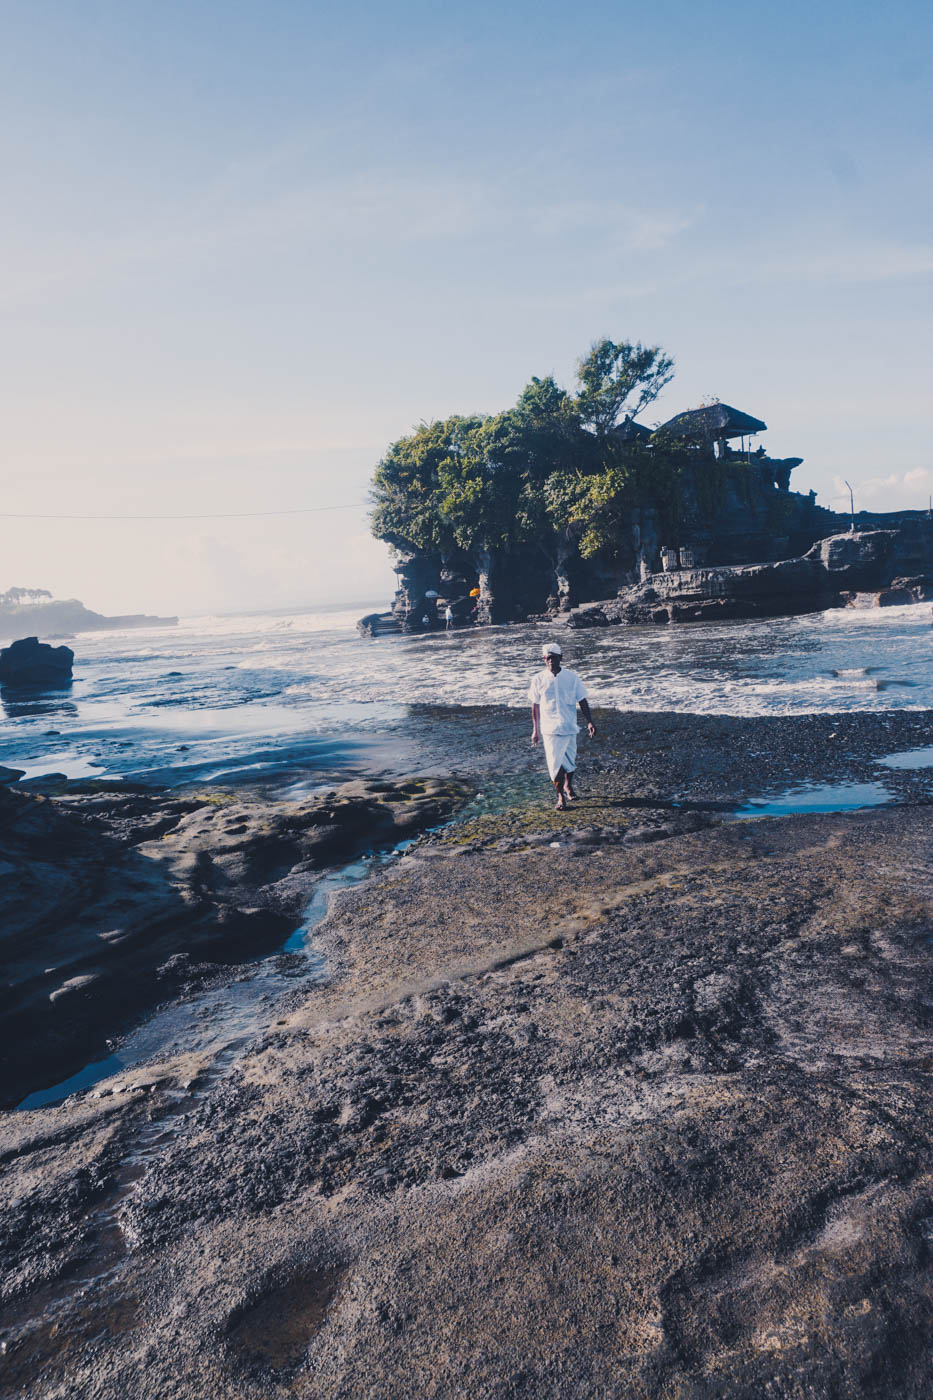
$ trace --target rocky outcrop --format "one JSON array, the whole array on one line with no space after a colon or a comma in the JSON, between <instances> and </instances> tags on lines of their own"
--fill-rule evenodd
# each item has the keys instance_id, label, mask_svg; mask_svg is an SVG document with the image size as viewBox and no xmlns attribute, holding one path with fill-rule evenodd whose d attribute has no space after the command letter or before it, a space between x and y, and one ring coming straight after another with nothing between
<instances>
[{"instance_id":1,"label":"rocky outcrop","mask_svg":"<svg viewBox=\"0 0 933 1400\"><path fill-rule=\"evenodd\" d=\"M274 948L293 930L323 869L378 844L396 841L444 818L461 794L458 784L429 780L407 783L354 781L327 795L271 808L264 798L220 792L187 796L137 791L73 791L56 800L0 786L0 962L5 970L0 995L0 1105L16 1102L27 1092L76 1071L84 1061L100 1057L104 1039L174 990L172 958L182 953L195 962L231 963Z\"/></svg>"},{"instance_id":2,"label":"rocky outcrop","mask_svg":"<svg viewBox=\"0 0 933 1400\"><path fill-rule=\"evenodd\" d=\"M179 618L140 614L107 616L88 609L79 600L72 599L30 604L0 604L0 637L11 636L18 632L34 630L38 636L69 635L79 632L176 625Z\"/></svg>"},{"instance_id":3,"label":"rocky outcrop","mask_svg":"<svg viewBox=\"0 0 933 1400\"><path fill-rule=\"evenodd\" d=\"M917 578L895 578L888 587L875 591L856 592L848 594L846 606L857 608L870 608L908 605L919 602L929 601L933 596L933 580L928 575Z\"/></svg>"},{"instance_id":4,"label":"rocky outcrop","mask_svg":"<svg viewBox=\"0 0 933 1400\"><path fill-rule=\"evenodd\" d=\"M515 813L524 839L490 844L452 830L336 903L317 933L330 976L268 1007L268 1028L226 1067L185 1050L53 1108L0 1116L0 1282L4 1395L57 1396L347 1400L351 1396L573 1400L605 1396L692 1400L928 1400L933 1352L930 1022L933 843L925 807L685 826L680 804L650 842L634 840L652 803L632 781L631 760L650 784L738 798L721 769L761 774L762 749L778 775L809 749L816 764L849 762L855 728L873 736L866 759L891 742L888 716L844 716L838 744L835 717L720 722L708 716L606 716L608 771L590 780L585 814ZM893 716L895 724L928 724L928 716Z\"/></svg>"},{"instance_id":5,"label":"rocky outcrop","mask_svg":"<svg viewBox=\"0 0 933 1400\"><path fill-rule=\"evenodd\" d=\"M0 651L0 685L8 687L42 687L47 688L71 685L74 652L65 645L55 647L39 642L36 636L17 640Z\"/></svg>"},{"instance_id":6,"label":"rocky outcrop","mask_svg":"<svg viewBox=\"0 0 933 1400\"><path fill-rule=\"evenodd\" d=\"M398 634L403 630L399 621L393 612L369 614L358 620L356 624L357 631L364 637L371 638L388 633Z\"/></svg>"},{"instance_id":7,"label":"rocky outcrop","mask_svg":"<svg viewBox=\"0 0 933 1400\"><path fill-rule=\"evenodd\" d=\"M566 623L576 628L608 625L612 623L645 624L792 615L843 607L918 601L933 595L933 524L918 523L910 528L848 532L819 541L803 556L771 563L672 570L651 575L639 586L622 590L617 597L571 611ZM898 577L906 564L926 566L926 570L907 579Z\"/></svg>"},{"instance_id":8,"label":"rocky outcrop","mask_svg":"<svg viewBox=\"0 0 933 1400\"><path fill-rule=\"evenodd\" d=\"M581 556L578 538L571 529L530 546L511 551L486 547L446 554L398 549L394 566L400 584L391 611L402 631L430 631L435 623L436 597L453 607L458 623L494 624L521 620L548 612L568 615L575 607L616 594L668 566L663 561L692 559L696 565L742 565L793 557L805 553L815 541L848 524L848 519L816 505L815 495L788 491L790 471L801 460L730 454L718 461L698 453L695 466L682 473L676 518L652 505L633 506L619 526L612 550L588 559ZM375 622L363 619L360 630L370 636L383 629Z\"/></svg>"}]
</instances>

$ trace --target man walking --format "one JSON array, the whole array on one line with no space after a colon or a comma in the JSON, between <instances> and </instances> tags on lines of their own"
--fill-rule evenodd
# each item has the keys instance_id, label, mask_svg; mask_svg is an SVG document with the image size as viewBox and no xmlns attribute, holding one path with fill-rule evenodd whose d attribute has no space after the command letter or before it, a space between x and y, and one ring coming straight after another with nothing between
<instances>
[{"instance_id":1,"label":"man walking","mask_svg":"<svg viewBox=\"0 0 933 1400\"><path fill-rule=\"evenodd\" d=\"M533 728L531 742L534 747L543 738L549 773L557 794L557 810L565 810L575 798L572 776L576 767L577 732L576 709L578 703L586 721L589 735L592 739L596 732L583 682L575 670L562 668L562 649L555 643L549 643L542 648L545 665L532 679L529 689L532 711Z\"/></svg>"}]
</instances>

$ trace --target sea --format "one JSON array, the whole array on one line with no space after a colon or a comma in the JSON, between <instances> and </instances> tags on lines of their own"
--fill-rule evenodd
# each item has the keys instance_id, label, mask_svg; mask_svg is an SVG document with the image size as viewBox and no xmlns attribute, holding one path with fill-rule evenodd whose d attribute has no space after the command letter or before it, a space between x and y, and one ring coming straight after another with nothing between
<instances>
[{"instance_id":1,"label":"sea","mask_svg":"<svg viewBox=\"0 0 933 1400\"><path fill-rule=\"evenodd\" d=\"M22 695L0 691L0 765L22 770L26 780L58 773L70 778L126 779L164 785L248 780L299 766L326 783L360 772L412 771L412 755L399 740L416 705L525 705L529 677L540 665L540 644L556 638L564 648L565 663L582 672L593 704L628 711L657 711L749 716L933 708L933 618L929 604L866 610L837 610L795 618L687 624L654 628L615 627L578 631L532 624L366 639L356 632L355 619L381 606L363 602L266 613L187 616L174 626L81 634L68 641L75 653L74 681L66 691Z\"/></svg>"},{"instance_id":2,"label":"sea","mask_svg":"<svg viewBox=\"0 0 933 1400\"><path fill-rule=\"evenodd\" d=\"M527 687L545 641L559 639L567 663L582 672L593 704L617 709L749 716L933 708L933 622L929 605L866 611L834 611L801 618L582 631L527 625L365 639L354 630L357 617L378 609L378 602L256 614L192 616L171 627L82 634L68 641L75 653L74 681L66 691L18 695L0 690L0 763L38 781L51 775L165 785L252 782L284 776L276 796L286 798L297 769L296 796L358 774L417 772L419 706L527 705ZM245 1045L268 1027L276 1001L301 979L310 984L326 975L314 934L332 896L401 856L409 841L396 846L367 852L322 877L300 923L281 946L292 961L266 955L224 983L159 1009L117 1042L105 1041L91 1061L57 1084L38 1084L18 1107L26 1110L58 1102L107 1078L184 1049L211 1052L214 1076L228 1072ZM796 792L736 814L756 816L793 810L832 810L889 800L890 794L850 783L845 790ZM933 748L901 756L908 766L929 766Z\"/></svg>"}]
</instances>

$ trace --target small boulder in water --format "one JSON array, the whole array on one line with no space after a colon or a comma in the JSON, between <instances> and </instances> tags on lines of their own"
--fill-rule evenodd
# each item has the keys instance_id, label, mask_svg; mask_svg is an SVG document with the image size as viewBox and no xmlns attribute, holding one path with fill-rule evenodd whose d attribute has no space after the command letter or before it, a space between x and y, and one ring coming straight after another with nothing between
<instances>
[{"instance_id":1,"label":"small boulder in water","mask_svg":"<svg viewBox=\"0 0 933 1400\"><path fill-rule=\"evenodd\" d=\"M74 652L64 645L55 647L39 642L35 636L15 641L0 651L0 685L49 688L71 685Z\"/></svg>"}]
</instances>

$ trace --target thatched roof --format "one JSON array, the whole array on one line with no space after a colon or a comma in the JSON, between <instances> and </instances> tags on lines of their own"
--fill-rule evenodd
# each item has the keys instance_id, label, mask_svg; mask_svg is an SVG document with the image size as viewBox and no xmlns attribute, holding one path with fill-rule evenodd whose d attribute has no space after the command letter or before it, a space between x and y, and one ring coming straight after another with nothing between
<instances>
[{"instance_id":1,"label":"thatched roof","mask_svg":"<svg viewBox=\"0 0 933 1400\"><path fill-rule=\"evenodd\" d=\"M647 441L652 436L652 429L636 422L627 414L622 422L611 429L611 435L617 442L626 443L641 441Z\"/></svg>"},{"instance_id":2,"label":"thatched roof","mask_svg":"<svg viewBox=\"0 0 933 1400\"><path fill-rule=\"evenodd\" d=\"M709 441L746 436L766 430L767 424L724 403L716 403L678 414L662 425L658 431L666 436L691 440Z\"/></svg>"}]
</instances>

